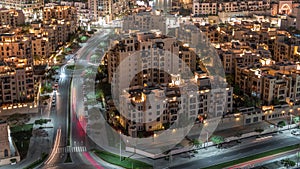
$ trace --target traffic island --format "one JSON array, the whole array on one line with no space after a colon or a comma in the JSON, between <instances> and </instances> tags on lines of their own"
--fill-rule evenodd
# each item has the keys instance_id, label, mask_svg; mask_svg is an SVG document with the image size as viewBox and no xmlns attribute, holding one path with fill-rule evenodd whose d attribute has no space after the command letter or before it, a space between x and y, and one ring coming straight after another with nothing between
<instances>
[{"instance_id":1,"label":"traffic island","mask_svg":"<svg viewBox=\"0 0 300 169\"><path fill-rule=\"evenodd\" d=\"M23 169L33 169L40 165L41 163L42 165L42 163L48 156L48 154L44 153L43 153L40 159L39 159L32 163L28 166Z\"/></svg>"},{"instance_id":2,"label":"traffic island","mask_svg":"<svg viewBox=\"0 0 300 169\"><path fill-rule=\"evenodd\" d=\"M153 166L143 162L137 160L131 159L130 158L121 156L121 159L120 156L112 153L100 150L94 150L93 152L100 158L105 161L114 165L115 165L128 169L134 168L135 169L152 169L153 167Z\"/></svg>"},{"instance_id":3,"label":"traffic island","mask_svg":"<svg viewBox=\"0 0 300 169\"><path fill-rule=\"evenodd\" d=\"M67 157L64 162L65 163L72 163L72 159L71 158L70 153L67 153Z\"/></svg>"},{"instance_id":4,"label":"traffic island","mask_svg":"<svg viewBox=\"0 0 300 169\"><path fill-rule=\"evenodd\" d=\"M18 125L10 127L11 135L14 141L18 151L22 159L26 158L27 153L29 148L30 139L32 135L33 125L34 124L26 124L22 125Z\"/></svg>"}]
</instances>

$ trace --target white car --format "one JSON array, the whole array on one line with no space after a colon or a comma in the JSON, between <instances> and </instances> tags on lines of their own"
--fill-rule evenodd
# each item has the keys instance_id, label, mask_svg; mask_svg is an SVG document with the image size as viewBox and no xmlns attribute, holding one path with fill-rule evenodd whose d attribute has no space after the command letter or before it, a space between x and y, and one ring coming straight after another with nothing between
<instances>
[{"instance_id":1,"label":"white car","mask_svg":"<svg viewBox=\"0 0 300 169\"><path fill-rule=\"evenodd\" d=\"M300 135L300 131L294 130L290 133L296 136L299 136Z\"/></svg>"}]
</instances>

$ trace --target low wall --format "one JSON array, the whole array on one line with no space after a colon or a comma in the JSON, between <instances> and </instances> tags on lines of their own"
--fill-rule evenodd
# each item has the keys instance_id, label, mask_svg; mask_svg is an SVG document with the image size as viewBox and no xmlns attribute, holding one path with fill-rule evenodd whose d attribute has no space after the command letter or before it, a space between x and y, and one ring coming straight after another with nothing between
<instances>
[{"instance_id":1,"label":"low wall","mask_svg":"<svg viewBox=\"0 0 300 169\"><path fill-rule=\"evenodd\" d=\"M17 156L8 158L2 159L0 159L0 166L3 165L7 165L11 164L11 159L16 159L16 162L19 162L20 160L20 156Z\"/></svg>"},{"instance_id":2,"label":"low wall","mask_svg":"<svg viewBox=\"0 0 300 169\"><path fill-rule=\"evenodd\" d=\"M7 115L11 115L17 113L21 113L19 114L26 113L38 113L38 107L32 103L30 104L23 104L19 106L7 107L1 107L0 110L0 116Z\"/></svg>"}]
</instances>

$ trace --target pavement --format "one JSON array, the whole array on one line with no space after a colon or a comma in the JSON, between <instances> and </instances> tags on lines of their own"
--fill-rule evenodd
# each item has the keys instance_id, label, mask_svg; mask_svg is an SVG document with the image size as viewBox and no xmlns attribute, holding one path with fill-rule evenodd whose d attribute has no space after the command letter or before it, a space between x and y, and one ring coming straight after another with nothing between
<instances>
[{"instance_id":1,"label":"pavement","mask_svg":"<svg viewBox=\"0 0 300 169\"><path fill-rule=\"evenodd\" d=\"M289 151L272 155L271 155L253 160L242 163L232 166L225 168L227 169L244 168L252 168L261 166L265 166L269 168L279 168L284 167L280 162L280 160L289 158L295 162L297 162L297 158L296 155L299 150L293 150ZM296 166L297 168L297 165Z\"/></svg>"},{"instance_id":2,"label":"pavement","mask_svg":"<svg viewBox=\"0 0 300 169\"><path fill-rule=\"evenodd\" d=\"M44 153L48 154L50 151L52 147L53 139L52 141L53 135L53 125L52 118L51 121L46 124L41 125L33 125L33 135L30 139L29 147L27 155L27 157L21 161L14 165L10 165L2 166L0 168L7 169L23 168L29 165L34 162L41 157L42 153ZM49 109L46 108L46 112L45 110L42 115L40 114L36 114L35 116L31 117L29 122L27 123L32 123L34 124L35 120L38 120L42 118L47 118L50 116L47 116ZM44 127L43 129L39 129L40 127ZM43 134L47 132L47 135ZM41 131L44 130L43 132Z\"/></svg>"}]
</instances>

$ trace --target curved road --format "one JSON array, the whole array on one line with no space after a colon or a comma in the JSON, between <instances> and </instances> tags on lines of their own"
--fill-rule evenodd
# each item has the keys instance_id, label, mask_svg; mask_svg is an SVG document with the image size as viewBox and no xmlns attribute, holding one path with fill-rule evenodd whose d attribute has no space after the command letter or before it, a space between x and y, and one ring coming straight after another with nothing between
<instances>
[{"instance_id":1,"label":"curved road","mask_svg":"<svg viewBox=\"0 0 300 169\"><path fill-rule=\"evenodd\" d=\"M81 169L96 168L100 169L105 168L118 168L103 161L97 157L92 153L88 152L91 146L85 132L80 124L80 120L72 109L70 101L70 91L73 81L79 80L82 77L73 75L72 72L64 69L64 66L62 70L62 75L59 82L58 98L57 103L57 113L52 117L57 120L55 120L55 134L57 129L61 129L61 135L59 141L59 145L57 149L50 158L47 162L47 164L43 164L42 168L51 168L55 169L60 168L79 168ZM112 31L111 29L101 29L98 33L88 40L88 42L75 54L79 62L87 63L90 57L94 54L100 43L107 39ZM67 111L71 108L71 121L70 125L71 137L70 145L67 144L68 130L67 126L68 122ZM64 163L68 153L69 153L73 163Z\"/></svg>"}]
</instances>

